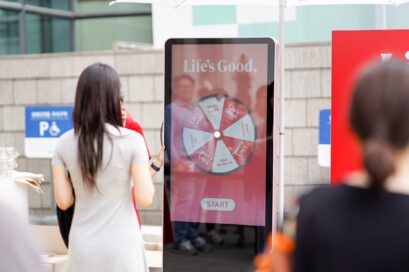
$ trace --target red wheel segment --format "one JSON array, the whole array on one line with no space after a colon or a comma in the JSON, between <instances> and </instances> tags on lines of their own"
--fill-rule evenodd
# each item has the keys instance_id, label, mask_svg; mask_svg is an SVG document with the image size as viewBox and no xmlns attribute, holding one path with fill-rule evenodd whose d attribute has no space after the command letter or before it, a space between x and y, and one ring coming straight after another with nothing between
<instances>
[{"instance_id":1,"label":"red wheel segment","mask_svg":"<svg viewBox=\"0 0 409 272\"><path fill-rule=\"evenodd\" d=\"M220 130L223 130L227 128L239 120L248 113L248 111L246 107L235 99L227 98L224 104L223 113L221 123Z\"/></svg>"},{"instance_id":2,"label":"red wheel segment","mask_svg":"<svg viewBox=\"0 0 409 272\"><path fill-rule=\"evenodd\" d=\"M191 159L196 163L196 165L205 170L211 172L213 167L214 157L216 146L216 140L211 140L210 142L203 146L191 155Z\"/></svg>"},{"instance_id":3,"label":"red wheel segment","mask_svg":"<svg viewBox=\"0 0 409 272\"><path fill-rule=\"evenodd\" d=\"M232 155L236 162L240 165L244 165L247 161L248 158L252 151L254 146L254 142L251 142L230 137L224 136L223 141Z\"/></svg>"}]
</instances>

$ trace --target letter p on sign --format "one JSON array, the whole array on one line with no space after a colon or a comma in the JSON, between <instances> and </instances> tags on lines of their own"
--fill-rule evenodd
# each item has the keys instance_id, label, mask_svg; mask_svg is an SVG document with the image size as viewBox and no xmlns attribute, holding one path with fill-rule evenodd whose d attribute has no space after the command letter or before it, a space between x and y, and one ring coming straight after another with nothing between
<instances>
[{"instance_id":1,"label":"letter p on sign","mask_svg":"<svg viewBox=\"0 0 409 272\"><path fill-rule=\"evenodd\" d=\"M40 123L39 121L39 132L40 136L44 136L45 130L46 132L49 128L49 123L45 121L41 121Z\"/></svg>"}]
</instances>

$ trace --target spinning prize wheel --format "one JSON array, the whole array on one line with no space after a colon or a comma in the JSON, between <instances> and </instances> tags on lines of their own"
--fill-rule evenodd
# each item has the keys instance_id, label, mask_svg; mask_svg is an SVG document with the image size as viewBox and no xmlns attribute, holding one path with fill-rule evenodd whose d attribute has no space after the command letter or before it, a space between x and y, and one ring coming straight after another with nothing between
<instances>
[{"instance_id":1,"label":"spinning prize wheel","mask_svg":"<svg viewBox=\"0 0 409 272\"><path fill-rule=\"evenodd\" d=\"M194 106L184 122L182 128L182 139L185 150L189 157L199 169L207 173L218 175L228 174L242 168L249 160L255 148L256 132L256 128L250 112L242 102L235 98L230 97L226 95L217 94L203 98Z\"/></svg>"}]
</instances>

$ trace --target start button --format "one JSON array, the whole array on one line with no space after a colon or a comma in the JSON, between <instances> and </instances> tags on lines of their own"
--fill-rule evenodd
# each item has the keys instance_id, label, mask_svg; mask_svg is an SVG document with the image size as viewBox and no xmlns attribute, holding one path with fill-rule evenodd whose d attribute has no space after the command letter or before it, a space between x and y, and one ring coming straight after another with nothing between
<instances>
[{"instance_id":1,"label":"start button","mask_svg":"<svg viewBox=\"0 0 409 272\"><path fill-rule=\"evenodd\" d=\"M234 200L230 199L212 198L203 198L201 201L201 205L202 209L206 210L225 211L233 211L235 208L235 204Z\"/></svg>"}]
</instances>

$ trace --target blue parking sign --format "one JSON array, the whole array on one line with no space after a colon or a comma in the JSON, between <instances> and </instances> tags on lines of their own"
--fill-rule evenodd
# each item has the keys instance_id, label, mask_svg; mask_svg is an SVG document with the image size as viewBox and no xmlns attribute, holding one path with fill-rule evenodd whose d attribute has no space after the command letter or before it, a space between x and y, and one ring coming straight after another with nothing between
<instances>
[{"instance_id":1,"label":"blue parking sign","mask_svg":"<svg viewBox=\"0 0 409 272\"><path fill-rule=\"evenodd\" d=\"M26 107L25 112L25 152L27 157L34 158L51 158L54 150L57 139L67 131L73 128L72 117L73 107L69 106L37 106L33 107Z\"/></svg>"},{"instance_id":2,"label":"blue parking sign","mask_svg":"<svg viewBox=\"0 0 409 272\"><path fill-rule=\"evenodd\" d=\"M330 166L331 154L331 118L331 110L329 109L324 109L320 111L319 116L319 134L318 157L318 161L320 166L324 167L328 167Z\"/></svg>"},{"instance_id":3,"label":"blue parking sign","mask_svg":"<svg viewBox=\"0 0 409 272\"><path fill-rule=\"evenodd\" d=\"M330 144L331 134L331 110L329 109L325 109L320 111L319 120L319 144Z\"/></svg>"}]
</instances>

